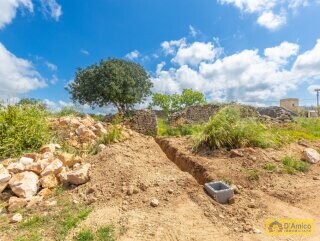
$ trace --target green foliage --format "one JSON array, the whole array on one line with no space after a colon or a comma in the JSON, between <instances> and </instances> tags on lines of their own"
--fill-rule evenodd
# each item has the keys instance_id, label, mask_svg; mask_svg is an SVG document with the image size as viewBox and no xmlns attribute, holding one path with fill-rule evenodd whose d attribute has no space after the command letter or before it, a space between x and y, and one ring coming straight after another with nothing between
<instances>
[{"instance_id":1,"label":"green foliage","mask_svg":"<svg viewBox=\"0 0 320 241\"><path fill-rule=\"evenodd\" d=\"M59 216L59 220L55 221L59 223L59 226L55 229L57 229L57 240L64 240L69 231L73 228L76 227L79 222L83 220L88 216L91 211L92 210L86 207L81 207L71 208L70 206L66 206L62 211Z\"/></svg>"},{"instance_id":2,"label":"green foliage","mask_svg":"<svg viewBox=\"0 0 320 241\"><path fill-rule=\"evenodd\" d=\"M18 225L20 227L18 228L28 229L37 228L44 222L46 222L47 217L45 216L36 215L34 216L33 216L23 221L23 222Z\"/></svg>"},{"instance_id":3,"label":"green foliage","mask_svg":"<svg viewBox=\"0 0 320 241\"><path fill-rule=\"evenodd\" d=\"M234 105L232 106L228 106L222 109L215 115L211 118L195 141L195 146L196 148L202 145L205 145L212 149L217 149L226 148L231 149L251 146L256 147L260 147L264 148L269 146L271 143L267 141L267 136L265 128L260 122L253 118L241 118L241 107Z\"/></svg>"},{"instance_id":4,"label":"green foliage","mask_svg":"<svg viewBox=\"0 0 320 241\"><path fill-rule=\"evenodd\" d=\"M299 172L305 172L309 170L310 165L306 162L300 160L292 156L286 156L282 159L282 163L284 167L285 172L289 174L294 174L298 171Z\"/></svg>"},{"instance_id":5,"label":"green foliage","mask_svg":"<svg viewBox=\"0 0 320 241\"><path fill-rule=\"evenodd\" d=\"M259 174L258 170L254 169L250 169L249 171L248 169L247 176L248 180L252 181L257 180L259 180Z\"/></svg>"},{"instance_id":6,"label":"green foliage","mask_svg":"<svg viewBox=\"0 0 320 241\"><path fill-rule=\"evenodd\" d=\"M98 229L96 233L97 241L115 241L116 239L114 237L114 231L113 227L109 226L104 226L106 227L101 227Z\"/></svg>"},{"instance_id":7,"label":"green foliage","mask_svg":"<svg viewBox=\"0 0 320 241\"><path fill-rule=\"evenodd\" d=\"M266 163L263 168L268 171L271 172L277 171L276 170L276 166L272 163Z\"/></svg>"},{"instance_id":8,"label":"green foliage","mask_svg":"<svg viewBox=\"0 0 320 241\"><path fill-rule=\"evenodd\" d=\"M70 107L63 107L60 111L55 114L55 116L60 117L73 115L76 116L81 116L85 115L81 113L77 108L73 106L68 106Z\"/></svg>"},{"instance_id":9,"label":"green foliage","mask_svg":"<svg viewBox=\"0 0 320 241\"><path fill-rule=\"evenodd\" d=\"M206 103L205 97L203 93L189 89L184 89L181 94L182 95L176 94L172 94L172 95L157 93L153 94L152 99L150 106L151 107L157 106L161 108L167 115L190 106L198 105Z\"/></svg>"},{"instance_id":10,"label":"green foliage","mask_svg":"<svg viewBox=\"0 0 320 241\"><path fill-rule=\"evenodd\" d=\"M116 240L114 236L114 230L112 226L102 226L104 227L100 227L95 233L91 230L89 229L85 229L81 230L75 237L74 240L79 241L114 241Z\"/></svg>"},{"instance_id":11,"label":"green foliage","mask_svg":"<svg viewBox=\"0 0 320 241\"><path fill-rule=\"evenodd\" d=\"M171 127L166 120L158 118L157 123L158 121L158 136L180 136L193 135L199 133L203 130L203 125L182 125L175 127Z\"/></svg>"},{"instance_id":12,"label":"green foliage","mask_svg":"<svg viewBox=\"0 0 320 241\"><path fill-rule=\"evenodd\" d=\"M27 104L25 105L21 105L9 106L5 108L0 108L0 159L3 158L18 156L24 152L31 152L36 150L46 143L50 140L51 136L49 128L49 124L46 118L47 117L47 113L41 106L37 105L31 105Z\"/></svg>"},{"instance_id":13,"label":"green foliage","mask_svg":"<svg viewBox=\"0 0 320 241\"><path fill-rule=\"evenodd\" d=\"M90 231L92 230L87 229L83 229L85 230L82 230L76 235L75 240L78 241L93 241L94 239L94 234Z\"/></svg>"},{"instance_id":14,"label":"green foliage","mask_svg":"<svg viewBox=\"0 0 320 241\"><path fill-rule=\"evenodd\" d=\"M109 59L106 61L102 60L99 64L94 64L84 69L78 68L75 79L67 88L73 99L81 104L88 104L93 107L98 106L102 107L112 103L118 110L121 113L127 113L135 104L142 103L151 92L152 83L143 67L135 63L119 59Z\"/></svg>"}]
</instances>

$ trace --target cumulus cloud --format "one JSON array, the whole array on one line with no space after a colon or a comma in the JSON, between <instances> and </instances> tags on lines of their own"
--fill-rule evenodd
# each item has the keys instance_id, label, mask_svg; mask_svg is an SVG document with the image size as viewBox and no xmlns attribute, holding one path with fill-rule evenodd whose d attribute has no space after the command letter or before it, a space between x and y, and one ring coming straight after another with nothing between
<instances>
[{"instance_id":1,"label":"cumulus cloud","mask_svg":"<svg viewBox=\"0 0 320 241\"><path fill-rule=\"evenodd\" d=\"M286 16L282 14L278 15L273 13L272 11L268 11L261 14L257 20L257 22L258 24L271 30L273 30L277 29L286 23Z\"/></svg>"},{"instance_id":2,"label":"cumulus cloud","mask_svg":"<svg viewBox=\"0 0 320 241\"><path fill-rule=\"evenodd\" d=\"M186 40L187 39L183 38L178 40L165 41L161 43L161 45L163 52L167 55L171 55L175 53L177 49L178 48L182 47L186 45Z\"/></svg>"},{"instance_id":3,"label":"cumulus cloud","mask_svg":"<svg viewBox=\"0 0 320 241\"><path fill-rule=\"evenodd\" d=\"M56 21L59 21L60 17L62 14L62 9L61 5L58 4L56 0L42 0L40 1L41 5L41 8L42 12L45 16L49 16L50 17Z\"/></svg>"},{"instance_id":4,"label":"cumulus cloud","mask_svg":"<svg viewBox=\"0 0 320 241\"><path fill-rule=\"evenodd\" d=\"M137 59L140 55L139 51L135 50L125 55L126 58L132 60Z\"/></svg>"},{"instance_id":5,"label":"cumulus cloud","mask_svg":"<svg viewBox=\"0 0 320 241\"><path fill-rule=\"evenodd\" d=\"M21 58L16 57L15 55L8 51L2 43L0 43L0 96L4 97L11 94L18 94L25 93L32 90L39 88L45 87L46 83L40 74L29 61Z\"/></svg>"},{"instance_id":6,"label":"cumulus cloud","mask_svg":"<svg viewBox=\"0 0 320 241\"><path fill-rule=\"evenodd\" d=\"M257 21L258 24L271 30L274 30L286 24L287 20L287 17L290 12L297 12L299 8L308 6L312 3L319 3L319 1L303 0L281 0L283 1L275 0L218 0L219 3L232 5L236 7L245 13L251 14L255 14L258 16Z\"/></svg>"},{"instance_id":7,"label":"cumulus cloud","mask_svg":"<svg viewBox=\"0 0 320 241\"><path fill-rule=\"evenodd\" d=\"M26 9L30 12L33 12L33 5L31 0L1 0L0 3L1 14L0 15L0 29L3 29L6 25L10 24L15 17L16 15L17 9L22 8Z\"/></svg>"},{"instance_id":8,"label":"cumulus cloud","mask_svg":"<svg viewBox=\"0 0 320 241\"><path fill-rule=\"evenodd\" d=\"M154 86L154 91L168 93L173 93L180 92L185 88L192 88L205 93L209 100L226 100L239 101L249 103L262 103L267 100L277 100L283 97L290 91L295 89L306 80L313 78L313 80L320 79L320 39L311 51L310 50L298 55L299 45L287 42L282 42L277 46L264 49L261 54L257 49L246 49L240 52L228 56L208 59L203 59L195 64L187 61L176 67L170 67L166 69L166 63L162 62L158 64L155 74L152 79ZM178 52L173 56L173 60L177 58ZM296 56L291 62L288 58L293 58Z\"/></svg>"},{"instance_id":9,"label":"cumulus cloud","mask_svg":"<svg viewBox=\"0 0 320 241\"><path fill-rule=\"evenodd\" d=\"M214 59L217 53L217 51L214 46L211 42L206 43L200 42L195 42L190 45L185 44L181 45L180 46L177 52L175 57L171 60L175 63L177 63L180 65L188 64L192 65L196 65L203 61L210 60Z\"/></svg>"},{"instance_id":10,"label":"cumulus cloud","mask_svg":"<svg viewBox=\"0 0 320 241\"><path fill-rule=\"evenodd\" d=\"M299 45L294 43L290 43L286 41L284 41L278 46L271 48L266 48L264 51L264 55L269 58L268 59L276 62L280 64L286 64L289 57L297 55L297 54L299 50Z\"/></svg>"}]
</instances>

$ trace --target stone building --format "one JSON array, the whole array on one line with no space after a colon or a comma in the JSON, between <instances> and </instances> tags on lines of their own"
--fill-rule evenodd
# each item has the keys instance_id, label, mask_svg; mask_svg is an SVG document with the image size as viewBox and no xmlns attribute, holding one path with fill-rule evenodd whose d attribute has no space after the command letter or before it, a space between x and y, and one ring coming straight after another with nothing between
<instances>
[{"instance_id":1,"label":"stone building","mask_svg":"<svg viewBox=\"0 0 320 241\"><path fill-rule=\"evenodd\" d=\"M280 102L280 107L284 108L286 109L297 113L299 110L299 99L297 98L289 98L285 99L281 99Z\"/></svg>"}]
</instances>

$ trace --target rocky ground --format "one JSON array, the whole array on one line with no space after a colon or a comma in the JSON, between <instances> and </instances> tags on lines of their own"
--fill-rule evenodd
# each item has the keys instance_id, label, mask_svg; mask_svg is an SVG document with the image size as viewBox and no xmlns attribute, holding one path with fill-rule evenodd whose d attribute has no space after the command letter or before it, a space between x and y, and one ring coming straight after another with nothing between
<instances>
[{"instance_id":1,"label":"rocky ground","mask_svg":"<svg viewBox=\"0 0 320 241\"><path fill-rule=\"evenodd\" d=\"M306 145L313 148L320 148L320 143L312 142L290 145L278 150L269 149L265 150L251 148L229 152L225 151L213 152L206 150L199 153L193 153L190 139L184 138L168 138L157 143L154 139L131 131L130 136L124 141L106 146L98 155L87 157L85 163L91 166L89 172L91 180L81 185L69 185L63 196L75 204L82 203L92 208L91 214L67 235L66 240L71 240L82 228L95 228L106 225L111 225L115 227L117 240L253 240L320 240L319 223L319 210L320 195L319 175L320 169L319 164L313 164L309 172L290 175L282 172L280 160L285 154L302 155ZM314 218L316 225L316 235L308 238L269 237L265 235L264 221L267 217ZM214 180L223 180L235 185L236 192L234 203L222 205L211 199L203 190L203 183L209 179ZM0 240L14 240L20 232L18 224L9 224L12 214L6 214L0 223L2 236ZM256 169L259 173L259 180L248 180L247 170ZM278 169L274 172L264 171L263 166L270 162L274 163ZM44 235L42 240L55 240L55 232ZM60 197L53 196L50 202L56 201L59 207ZM40 204L33 212L44 212ZM46 212L50 212L51 207L52 203L47 203ZM11 196L20 196L16 192Z\"/></svg>"}]
</instances>

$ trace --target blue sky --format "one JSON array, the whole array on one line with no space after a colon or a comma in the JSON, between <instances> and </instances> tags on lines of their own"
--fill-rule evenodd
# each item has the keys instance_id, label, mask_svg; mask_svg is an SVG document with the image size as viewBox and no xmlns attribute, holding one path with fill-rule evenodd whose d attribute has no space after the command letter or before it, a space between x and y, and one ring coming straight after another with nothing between
<instances>
[{"instance_id":1,"label":"blue sky","mask_svg":"<svg viewBox=\"0 0 320 241\"><path fill-rule=\"evenodd\" d=\"M281 97L300 97L302 104L314 104L315 100L312 89L320 84L320 13L320 2L315 0L255 0L134 0L76 0L0 0L0 99L11 99L30 97L46 100L53 108L59 108L70 103L69 95L64 88L67 83L72 80L77 67L84 67L110 57L125 58L141 63L149 73L154 84L154 92L178 93L184 88L192 88L204 92L209 100L216 101L232 100L259 105L276 105Z\"/></svg>"}]
</instances>

